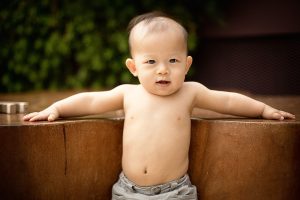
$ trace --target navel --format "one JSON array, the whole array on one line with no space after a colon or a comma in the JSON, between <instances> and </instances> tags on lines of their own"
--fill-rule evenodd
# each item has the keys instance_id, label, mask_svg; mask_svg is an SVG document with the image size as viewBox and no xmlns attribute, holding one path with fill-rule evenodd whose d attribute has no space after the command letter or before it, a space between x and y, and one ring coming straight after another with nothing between
<instances>
[{"instance_id":1,"label":"navel","mask_svg":"<svg viewBox=\"0 0 300 200\"><path fill-rule=\"evenodd\" d=\"M144 169L144 174L147 174L147 168Z\"/></svg>"}]
</instances>

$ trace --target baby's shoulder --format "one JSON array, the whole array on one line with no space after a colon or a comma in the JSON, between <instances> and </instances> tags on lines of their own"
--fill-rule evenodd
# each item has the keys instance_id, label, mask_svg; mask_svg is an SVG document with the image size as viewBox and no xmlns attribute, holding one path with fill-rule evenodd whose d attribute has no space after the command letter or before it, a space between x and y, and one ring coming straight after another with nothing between
<instances>
[{"instance_id":1,"label":"baby's shoulder","mask_svg":"<svg viewBox=\"0 0 300 200\"><path fill-rule=\"evenodd\" d=\"M192 82L185 82L183 83L183 87L184 91L189 92L199 92L199 90L202 90L207 88L202 84L198 82L194 82L190 81Z\"/></svg>"},{"instance_id":2,"label":"baby's shoulder","mask_svg":"<svg viewBox=\"0 0 300 200\"><path fill-rule=\"evenodd\" d=\"M116 87L117 88L124 89L125 90L137 88L139 85L135 84L123 84Z\"/></svg>"},{"instance_id":3,"label":"baby's shoulder","mask_svg":"<svg viewBox=\"0 0 300 200\"><path fill-rule=\"evenodd\" d=\"M133 91L137 88L138 88L139 85L131 84L124 84L120 85L114 88L114 90L115 90L124 94L127 94Z\"/></svg>"}]
</instances>

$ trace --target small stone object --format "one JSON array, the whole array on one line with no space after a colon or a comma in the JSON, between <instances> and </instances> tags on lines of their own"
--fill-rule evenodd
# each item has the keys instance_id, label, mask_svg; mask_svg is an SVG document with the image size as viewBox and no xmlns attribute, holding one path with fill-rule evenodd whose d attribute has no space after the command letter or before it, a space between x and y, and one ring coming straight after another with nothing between
<instances>
[{"instance_id":1,"label":"small stone object","mask_svg":"<svg viewBox=\"0 0 300 200\"><path fill-rule=\"evenodd\" d=\"M0 113L11 114L21 113L25 113L27 110L28 106L28 102L0 102Z\"/></svg>"}]
</instances>

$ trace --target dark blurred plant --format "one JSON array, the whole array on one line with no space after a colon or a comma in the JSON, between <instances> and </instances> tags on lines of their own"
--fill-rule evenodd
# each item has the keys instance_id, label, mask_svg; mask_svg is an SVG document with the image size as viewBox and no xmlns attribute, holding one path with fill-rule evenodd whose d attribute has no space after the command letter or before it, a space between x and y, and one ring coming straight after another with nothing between
<instances>
[{"instance_id":1,"label":"dark blurred plant","mask_svg":"<svg viewBox=\"0 0 300 200\"><path fill-rule=\"evenodd\" d=\"M98 89L104 87L112 87L121 83L131 83L136 81L124 67L124 60L129 56L126 29L127 24L131 18L138 14L154 10L162 10L182 21L190 33L189 42L190 51L196 50L198 42L197 35L198 25L206 17L218 19L218 7L221 1L213 0L201 1L197 3L177 0L167 1L152 1L148 0L138 1L110 0L76 0L72 1L66 0L34 0L28 1L20 0L1 1L0 8L0 92L14 92L27 90L85 88Z\"/></svg>"}]
</instances>

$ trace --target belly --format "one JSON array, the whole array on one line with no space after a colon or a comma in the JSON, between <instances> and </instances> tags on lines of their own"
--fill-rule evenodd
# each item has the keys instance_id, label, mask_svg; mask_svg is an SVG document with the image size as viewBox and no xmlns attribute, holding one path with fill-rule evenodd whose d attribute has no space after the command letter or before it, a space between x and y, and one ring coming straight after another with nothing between
<instances>
[{"instance_id":1,"label":"belly","mask_svg":"<svg viewBox=\"0 0 300 200\"><path fill-rule=\"evenodd\" d=\"M175 127L168 129L158 129L154 128L141 131L137 128L126 130L126 123L125 123L123 139L123 150L122 165L124 174L132 181L138 185L143 186L155 185L165 183L179 178L186 174L188 167L188 153L190 141L190 128L189 126L182 129L182 125L179 129Z\"/></svg>"}]
</instances>

